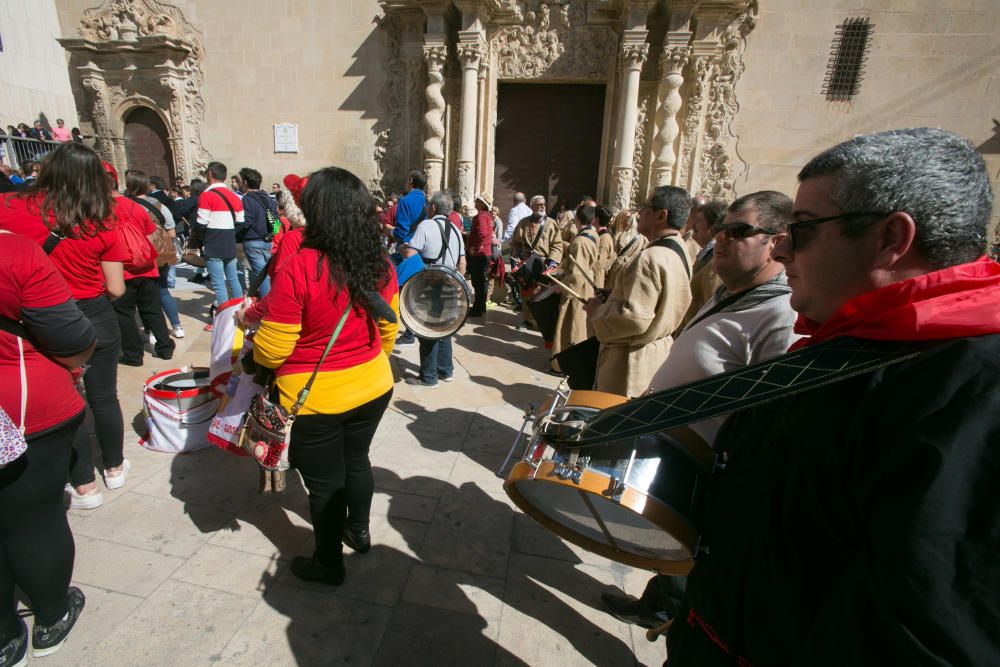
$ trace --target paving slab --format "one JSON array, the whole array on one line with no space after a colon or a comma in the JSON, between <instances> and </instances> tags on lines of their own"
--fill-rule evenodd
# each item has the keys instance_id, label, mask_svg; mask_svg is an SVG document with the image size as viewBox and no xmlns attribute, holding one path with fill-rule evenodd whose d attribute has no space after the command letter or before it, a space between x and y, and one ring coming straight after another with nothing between
<instances>
[{"instance_id":1,"label":"paving slab","mask_svg":"<svg viewBox=\"0 0 1000 667\"><path fill-rule=\"evenodd\" d=\"M185 283L176 293L186 334L169 363L147 357L142 368L121 367L120 394L126 421L125 450L134 467L124 490L105 493L106 504L97 510L69 512L78 547L75 579L89 597L80 625L61 652L45 661L53 665L306 665L347 664L603 665L662 664L665 642L647 643L641 630L624 625L600 610L599 593L622 588L638 596L649 574L618 565L564 542L521 513L503 491L503 480L495 476L519 430L526 405L547 402L561 380L546 373L548 357L536 332L514 330L519 314L492 308L484 319L467 324L455 339L456 380L429 391L400 382L419 367L417 346L401 348L391 356L396 391L370 448L376 489L371 511L372 550L364 555L346 551L347 582L339 588L299 581L289 570L289 559L314 551L307 493L296 473L290 472L285 494L258 494L256 469L251 461L210 448L181 456L143 450L136 442L143 431L141 386L154 370L206 364L210 334L204 332L208 289Z\"/></svg>"}]
</instances>

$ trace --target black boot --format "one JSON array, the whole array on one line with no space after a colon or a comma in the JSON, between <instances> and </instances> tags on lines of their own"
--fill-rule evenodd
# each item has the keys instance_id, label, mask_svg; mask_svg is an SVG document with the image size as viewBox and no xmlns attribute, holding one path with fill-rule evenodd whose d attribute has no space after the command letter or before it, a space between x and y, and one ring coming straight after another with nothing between
<instances>
[{"instance_id":1,"label":"black boot","mask_svg":"<svg viewBox=\"0 0 1000 667\"><path fill-rule=\"evenodd\" d=\"M342 535L342 542L347 546L356 552L362 554L367 553L371 547L371 539L369 529L366 527L358 529L354 529L349 525L345 525Z\"/></svg>"},{"instance_id":2,"label":"black boot","mask_svg":"<svg viewBox=\"0 0 1000 667\"><path fill-rule=\"evenodd\" d=\"M304 581L316 582L336 586L343 584L346 575L344 565L342 560L334 564L321 563L315 556L312 557L293 557L290 567L293 574L300 579Z\"/></svg>"}]
</instances>

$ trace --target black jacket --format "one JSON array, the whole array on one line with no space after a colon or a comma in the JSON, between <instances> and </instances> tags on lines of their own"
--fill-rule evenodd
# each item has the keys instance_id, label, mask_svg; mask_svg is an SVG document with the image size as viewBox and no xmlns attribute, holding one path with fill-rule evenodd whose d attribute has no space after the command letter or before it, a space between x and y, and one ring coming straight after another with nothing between
<instances>
[{"instance_id":1,"label":"black jacket","mask_svg":"<svg viewBox=\"0 0 1000 667\"><path fill-rule=\"evenodd\" d=\"M702 528L710 553L700 559L688 580L687 595L668 637L669 666L754 665L1000 665L1000 335L953 340L915 359L735 414L719 433L715 448L732 452L726 469L713 475Z\"/></svg>"},{"instance_id":2,"label":"black jacket","mask_svg":"<svg viewBox=\"0 0 1000 667\"><path fill-rule=\"evenodd\" d=\"M272 231L268 226L265 212L265 208L277 217L278 213L275 202L265 193L259 190L248 191L243 200L245 225L243 235L239 238L240 242L257 240L270 241L272 237Z\"/></svg>"}]
</instances>

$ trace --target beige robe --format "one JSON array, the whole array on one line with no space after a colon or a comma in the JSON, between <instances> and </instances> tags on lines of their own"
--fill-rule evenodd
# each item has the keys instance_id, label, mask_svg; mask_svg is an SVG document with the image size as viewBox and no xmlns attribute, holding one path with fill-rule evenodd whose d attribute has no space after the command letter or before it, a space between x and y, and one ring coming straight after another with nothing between
<instances>
[{"instance_id":1,"label":"beige robe","mask_svg":"<svg viewBox=\"0 0 1000 667\"><path fill-rule=\"evenodd\" d=\"M538 231L539 223L533 223L530 216L522 219L516 226L511 238L511 244L512 256L521 259L526 258L531 251L545 259L550 259L556 262L561 262L563 254L563 247L561 231L556 222L550 218L545 218L542 232L533 248L531 244Z\"/></svg>"},{"instance_id":2,"label":"beige robe","mask_svg":"<svg viewBox=\"0 0 1000 667\"><path fill-rule=\"evenodd\" d=\"M647 244L646 238L640 234L636 233L634 243L630 240L620 244L622 246L613 259L607 273L604 288L612 291L618 278L622 271L631 261L637 257Z\"/></svg>"},{"instance_id":3,"label":"beige robe","mask_svg":"<svg viewBox=\"0 0 1000 667\"><path fill-rule=\"evenodd\" d=\"M586 270L593 277L598 258L599 246L595 231L589 230L577 234L568 250L568 254L574 261L566 261L563 265L565 274L558 280L587 300L596 293L583 274ZM564 291L560 300L560 308L552 351L554 355L573 345L583 341L593 335L593 331L588 325L587 315L583 309L583 302Z\"/></svg>"},{"instance_id":4,"label":"beige robe","mask_svg":"<svg viewBox=\"0 0 1000 667\"><path fill-rule=\"evenodd\" d=\"M692 301L678 329L674 334L679 334L688 323L692 320L694 316L712 296L721 284L721 280L715 272L712 263L712 251L709 251L704 258L696 260L694 264L691 285Z\"/></svg>"},{"instance_id":5,"label":"beige robe","mask_svg":"<svg viewBox=\"0 0 1000 667\"><path fill-rule=\"evenodd\" d=\"M607 301L594 312L591 322L601 344L595 390L613 393L631 398L641 395L648 387L653 376L668 355L672 338L691 301L689 277L679 255L672 248L651 244L622 270Z\"/></svg>"},{"instance_id":6,"label":"beige robe","mask_svg":"<svg viewBox=\"0 0 1000 667\"><path fill-rule=\"evenodd\" d=\"M592 274L598 287L602 288L606 286L606 277L611 265L615 258L615 243L613 235L608 231L599 234L598 238L599 242L599 249L596 269Z\"/></svg>"}]
</instances>

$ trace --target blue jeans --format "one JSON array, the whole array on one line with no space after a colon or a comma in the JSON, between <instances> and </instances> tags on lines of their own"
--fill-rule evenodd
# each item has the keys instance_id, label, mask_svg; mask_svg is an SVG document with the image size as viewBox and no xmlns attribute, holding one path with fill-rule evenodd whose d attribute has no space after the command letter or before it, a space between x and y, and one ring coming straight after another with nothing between
<instances>
[{"instance_id":1,"label":"blue jeans","mask_svg":"<svg viewBox=\"0 0 1000 667\"><path fill-rule=\"evenodd\" d=\"M171 325L175 328L180 326L179 314L176 302L169 290L170 284L170 271L174 268L173 264L159 267L159 276L158 283L160 292L162 309Z\"/></svg>"},{"instance_id":2,"label":"blue jeans","mask_svg":"<svg viewBox=\"0 0 1000 667\"><path fill-rule=\"evenodd\" d=\"M420 356L420 378L424 383L435 384L439 377L443 378L452 377L454 370L453 359L452 336L439 339L431 340L418 337Z\"/></svg>"},{"instance_id":3,"label":"blue jeans","mask_svg":"<svg viewBox=\"0 0 1000 667\"><path fill-rule=\"evenodd\" d=\"M167 265L168 272L166 282L166 287L171 289L176 286L176 265Z\"/></svg>"},{"instance_id":4,"label":"blue jeans","mask_svg":"<svg viewBox=\"0 0 1000 667\"><path fill-rule=\"evenodd\" d=\"M271 256L272 243L268 241L258 240L243 241L243 244L247 262L249 266L249 280L251 284L256 280L263 270L267 262ZM260 287L259 296L262 297L268 293L270 286L269 278L265 277Z\"/></svg>"},{"instance_id":5,"label":"blue jeans","mask_svg":"<svg viewBox=\"0 0 1000 667\"><path fill-rule=\"evenodd\" d=\"M237 277L237 258L228 259L212 258L206 258L206 267L208 271L212 288L215 293L216 306L220 306L227 301L233 298L239 298L244 295Z\"/></svg>"}]
</instances>

